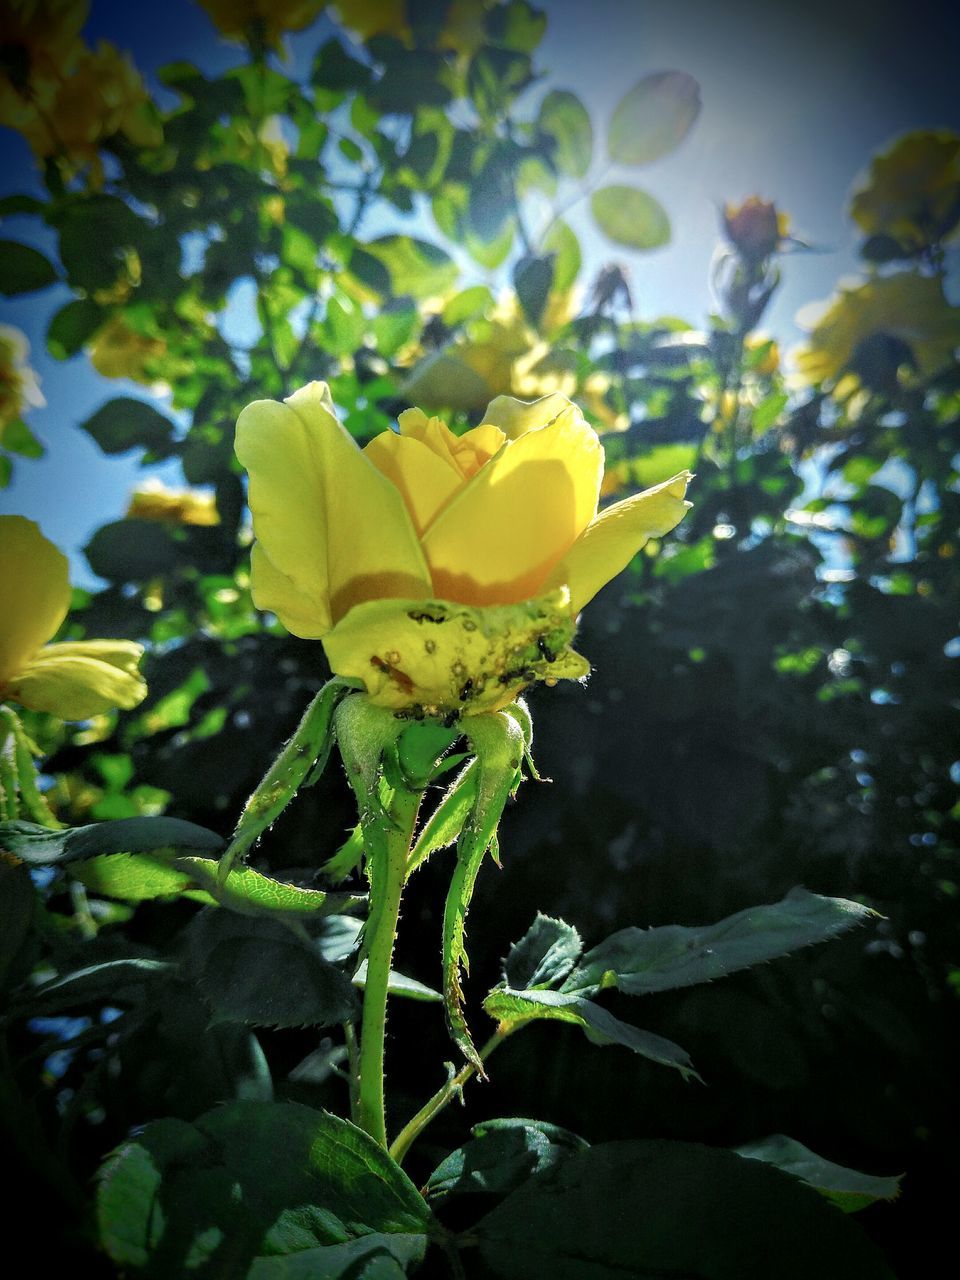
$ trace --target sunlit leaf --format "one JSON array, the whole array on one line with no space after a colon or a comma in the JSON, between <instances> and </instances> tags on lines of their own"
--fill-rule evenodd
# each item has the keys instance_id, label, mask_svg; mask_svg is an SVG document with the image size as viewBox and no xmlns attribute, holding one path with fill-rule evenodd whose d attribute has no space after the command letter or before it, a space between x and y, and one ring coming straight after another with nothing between
<instances>
[{"instance_id":1,"label":"sunlit leaf","mask_svg":"<svg viewBox=\"0 0 960 1280\"><path fill-rule=\"evenodd\" d=\"M611 160L621 164L636 166L648 164L674 151L686 137L698 117L701 107L699 83L691 76L681 71L665 71L649 75L640 80L617 104L608 130L608 149Z\"/></svg>"},{"instance_id":2,"label":"sunlit leaf","mask_svg":"<svg viewBox=\"0 0 960 1280\"><path fill-rule=\"evenodd\" d=\"M591 210L600 230L615 243L629 248L646 251L661 247L670 241L670 222L661 205L649 194L636 188L615 185L598 189L591 197Z\"/></svg>"},{"instance_id":3,"label":"sunlit leaf","mask_svg":"<svg viewBox=\"0 0 960 1280\"><path fill-rule=\"evenodd\" d=\"M589 167L593 148L593 132L589 114L580 99L573 93L563 90L552 90L543 98L537 118L538 127L556 140L555 160L558 167L562 172L578 178L583 176Z\"/></svg>"}]
</instances>

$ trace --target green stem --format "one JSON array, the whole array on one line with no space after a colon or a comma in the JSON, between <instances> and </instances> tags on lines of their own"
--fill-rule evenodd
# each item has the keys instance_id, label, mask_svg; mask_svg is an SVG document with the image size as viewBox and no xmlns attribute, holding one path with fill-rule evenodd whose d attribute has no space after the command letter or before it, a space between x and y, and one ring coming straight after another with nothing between
<instances>
[{"instance_id":1,"label":"green stem","mask_svg":"<svg viewBox=\"0 0 960 1280\"><path fill-rule=\"evenodd\" d=\"M358 1123L360 1101L359 1090L360 1071L358 1042L353 1022L349 1021L343 1024L343 1028L348 1055L350 1113L353 1124Z\"/></svg>"},{"instance_id":2,"label":"green stem","mask_svg":"<svg viewBox=\"0 0 960 1280\"><path fill-rule=\"evenodd\" d=\"M402 1162L408 1150L424 1128L461 1092L463 1087L477 1071L475 1065L468 1063L439 1089L405 1126L391 1146L389 1153L398 1164ZM515 1030L517 1026L505 1027L501 1026L479 1051L480 1060L485 1061L506 1038Z\"/></svg>"},{"instance_id":3,"label":"green stem","mask_svg":"<svg viewBox=\"0 0 960 1280\"><path fill-rule=\"evenodd\" d=\"M368 965L364 990L360 1050L359 1125L383 1146L387 1147L384 1101L384 1043L388 986L401 899L414 827L421 797L419 792L397 789L389 810L391 825L383 844L383 858L375 860L374 878L371 884L371 912L367 926L369 935L364 942Z\"/></svg>"}]
</instances>

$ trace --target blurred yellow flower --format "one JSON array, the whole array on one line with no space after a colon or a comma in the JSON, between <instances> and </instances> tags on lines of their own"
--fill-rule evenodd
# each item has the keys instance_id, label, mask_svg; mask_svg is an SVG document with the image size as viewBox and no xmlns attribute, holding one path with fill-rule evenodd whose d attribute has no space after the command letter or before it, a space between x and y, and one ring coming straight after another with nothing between
<instances>
[{"instance_id":1,"label":"blurred yellow flower","mask_svg":"<svg viewBox=\"0 0 960 1280\"><path fill-rule=\"evenodd\" d=\"M132 492L126 513L127 518L141 519L177 525L214 526L221 523L214 493L195 489L170 489L154 479Z\"/></svg>"},{"instance_id":2,"label":"blurred yellow flower","mask_svg":"<svg viewBox=\"0 0 960 1280\"><path fill-rule=\"evenodd\" d=\"M303 30L319 16L324 7L323 0L198 0L218 30L229 39L242 40L256 32L266 45L276 48L286 32Z\"/></svg>"},{"instance_id":3,"label":"blurred yellow flower","mask_svg":"<svg viewBox=\"0 0 960 1280\"><path fill-rule=\"evenodd\" d=\"M904 364L911 365L922 378L933 376L953 362L960 340L960 310L947 302L938 279L909 272L899 272L842 288L822 312L823 304L816 304L817 319L811 307L802 309L796 320L802 327L812 330L807 345L793 354L800 379L809 384L832 383L846 373L867 383L889 382Z\"/></svg>"},{"instance_id":4,"label":"blurred yellow flower","mask_svg":"<svg viewBox=\"0 0 960 1280\"><path fill-rule=\"evenodd\" d=\"M0 700L11 699L33 710L48 712L67 720L83 720L116 707L129 709L140 703L148 691L137 668L143 651L139 644L121 640L96 640L47 644L67 614L71 598L66 557L44 537L35 523L19 516L0 516L0 597L4 605L0 629Z\"/></svg>"},{"instance_id":5,"label":"blurred yellow flower","mask_svg":"<svg viewBox=\"0 0 960 1280\"><path fill-rule=\"evenodd\" d=\"M155 363L166 354L167 344L163 338L144 336L133 329L121 312L115 312L93 336L88 347L88 354L95 369L103 376L109 378L125 377L146 385L154 385L159 379Z\"/></svg>"},{"instance_id":6,"label":"blurred yellow flower","mask_svg":"<svg viewBox=\"0 0 960 1280\"><path fill-rule=\"evenodd\" d=\"M850 214L868 236L890 237L908 250L917 250L939 241L956 228L960 218L960 136L948 130L922 130L903 135L886 152L873 159L864 185L853 194Z\"/></svg>"},{"instance_id":7,"label":"blurred yellow flower","mask_svg":"<svg viewBox=\"0 0 960 1280\"><path fill-rule=\"evenodd\" d=\"M6 325L0 325L0 443L2 443L4 428L20 419L24 412L31 407L42 407L45 403L35 371L27 363L29 345L25 336L19 329Z\"/></svg>"},{"instance_id":8,"label":"blurred yellow flower","mask_svg":"<svg viewBox=\"0 0 960 1280\"><path fill-rule=\"evenodd\" d=\"M334 7L342 23L348 30L362 40L366 40L376 35L389 35L408 44L412 33L407 19L406 0L337 0Z\"/></svg>"},{"instance_id":9,"label":"blurred yellow flower","mask_svg":"<svg viewBox=\"0 0 960 1280\"><path fill-rule=\"evenodd\" d=\"M778 211L775 205L756 196L750 196L738 207L730 203L725 204L722 218L724 231L728 240L744 260L753 263L760 263L777 251L789 233L789 220L786 214Z\"/></svg>"},{"instance_id":10,"label":"blurred yellow flower","mask_svg":"<svg viewBox=\"0 0 960 1280\"><path fill-rule=\"evenodd\" d=\"M36 156L41 159L53 156L63 159L73 173L88 165L95 185L102 184L103 174L99 151L105 141L119 133L138 146L157 146L162 140L162 131L156 111L139 74L129 57L107 42L101 41L96 50L82 49L75 59L69 76L58 81L32 87L30 101L12 124L23 133Z\"/></svg>"},{"instance_id":11,"label":"blurred yellow flower","mask_svg":"<svg viewBox=\"0 0 960 1280\"><path fill-rule=\"evenodd\" d=\"M601 443L576 406L557 393L528 404L506 396L492 401L480 425L458 437L441 421L413 408L401 415L399 433L385 431L361 450L338 421L325 383L311 383L281 403L261 400L245 408L237 424L236 455L249 474L249 497L257 540L251 557L254 603L275 613L296 636L322 639L333 671L361 682L374 702L388 707L440 715L472 714L502 707L533 679L579 678L589 668L569 647L576 615L602 586L622 570L647 540L670 531L685 515L687 471L596 514L604 461Z\"/></svg>"},{"instance_id":12,"label":"blurred yellow flower","mask_svg":"<svg viewBox=\"0 0 960 1280\"><path fill-rule=\"evenodd\" d=\"M3 24L0 30L0 120L19 129L19 115L34 95L48 85L61 83L71 73L84 48L80 36L90 5L82 0L6 0L3 9Z\"/></svg>"},{"instance_id":13,"label":"blurred yellow flower","mask_svg":"<svg viewBox=\"0 0 960 1280\"><path fill-rule=\"evenodd\" d=\"M533 330L526 320L515 294L510 293L501 298L490 315L470 322L467 331L416 365L402 386L403 394L409 399L433 408L447 408L467 412L478 411L498 394L533 399L553 393L572 394L576 387L576 376L569 368L553 360L550 345ZM552 299L553 308L544 318L544 331L549 333L568 317L572 303L566 293L559 302Z\"/></svg>"}]
</instances>

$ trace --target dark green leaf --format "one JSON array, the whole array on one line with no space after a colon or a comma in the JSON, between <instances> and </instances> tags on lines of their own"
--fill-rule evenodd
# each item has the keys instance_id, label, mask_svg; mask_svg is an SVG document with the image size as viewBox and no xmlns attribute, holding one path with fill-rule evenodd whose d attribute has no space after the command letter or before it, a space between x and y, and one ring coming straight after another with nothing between
<instances>
[{"instance_id":1,"label":"dark green leaf","mask_svg":"<svg viewBox=\"0 0 960 1280\"><path fill-rule=\"evenodd\" d=\"M391 969L388 978L388 994L425 1002L434 1003L442 1001L441 993L417 980ZM353 979L354 984L361 989L365 987L368 961L364 960L359 967Z\"/></svg>"},{"instance_id":2,"label":"dark green leaf","mask_svg":"<svg viewBox=\"0 0 960 1280\"><path fill-rule=\"evenodd\" d=\"M678 1070L685 1079L689 1077L699 1078L686 1051L669 1040L621 1021L600 1006L581 997L558 991L542 990L515 991L504 987L496 987L484 1000L484 1010L500 1024L509 1026L540 1019L563 1021L579 1026L593 1043L602 1046L616 1044L627 1048L652 1061Z\"/></svg>"},{"instance_id":3,"label":"dark green leaf","mask_svg":"<svg viewBox=\"0 0 960 1280\"><path fill-rule=\"evenodd\" d=\"M757 1161L744 1160L733 1153L692 1144L650 1141L609 1143L570 1155L551 1172L533 1177L471 1229L493 1274L510 1280L613 1280L627 1276L644 1277L665 1276L718 1280L808 1280L812 1277L843 1276L845 1280L894 1280L880 1253L854 1222L801 1183Z\"/></svg>"},{"instance_id":4,"label":"dark green leaf","mask_svg":"<svg viewBox=\"0 0 960 1280\"><path fill-rule=\"evenodd\" d=\"M82 827L55 830L22 821L0 822L0 848L33 865L72 861L109 853L143 853L170 847L211 851L223 848L224 840L212 831L181 819L161 817L136 817L90 824Z\"/></svg>"},{"instance_id":5,"label":"dark green leaf","mask_svg":"<svg viewBox=\"0 0 960 1280\"><path fill-rule=\"evenodd\" d=\"M137 582L171 572L181 561L181 546L170 530L159 523L141 520L127 519L105 524L98 529L84 549L85 554L93 572L102 577L115 582Z\"/></svg>"},{"instance_id":6,"label":"dark green leaf","mask_svg":"<svg viewBox=\"0 0 960 1280\"><path fill-rule=\"evenodd\" d=\"M47 345L52 355L58 359L65 359L77 353L103 323L105 312L93 299L78 299L68 303L54 315L47 332Z\"/></svg>"},{"instance_id":7,"label":"dark green leaf","mask_svg":"<svg viewBox=\"0 0 960 1280\"><path fill-rule=\"evenodd\" d=\"M174 424L146 401L130 397L120 397L106 403L80 426L96 441L104 453L115 454L139 447L161 455L167 452L174 436Z\"/></svg>"},{"instance_id":8,"label":"dark green leaf","mask_svg":"<svg viewBox=\"0 0 960 1280\"><path fill-rule=\"evenodd\" d=\"M614 185L595 191L591 197L591 210L600 230L614 243L638 250L647 251L666 245L670 238L670 225L667 215L660 204L646 192L628 186Z\"/></svg>"},{"instance_id":9,"label":"dark green leaf","mask_svg":"<svg viewBox=\"0 0 960 1280\"><path fill-rule=\"evenodd\" d=\"M514 269L514 285L525 316L532 326L538 327L546 307L554 280L555 271L554 254L540 256L525 255L518 260Z\"/></svg>"},{"instance_id":10,"label":"dark green leaf","mask_svg":"<svg viewBox=\"0 0 960 1280\"><path fill-rule=\"evenodd\" d=\"M358 1239L378 1248L370 1233L401 1237L395 1245L384 1245L388 1256L414 1259L422 1255L433 1220L429 1208L406 1176L381 1148L362 1131L328 1113L293 1104L244 1101L217 1108L191 1124L171 1119L158 1121L110 1155L101 1172L97 1206L101 1241L114 1262L157 1280L201 1269L207 1280L232 1280L248 1274L256 1259L263 1259L253 1274L264 1277L317 1277L351 1275L365 1251L313 1255L315 1269L284 1271L283 1265L323 1246L345 1246ZM322 1269L327 1262L342 1269Z\"/></svg>"},{"instance_id":11,"label":"dark green leaf","mask_svg":"<svg viewBox=\"0 0 960 1280\"><path fill-rule=\"evenodd\" d=\"M470 1129L474 1139L450 1154L431 1174L425 1186L425 1194L436 1199L452 1194L478 1193L505 1194L519 1186L534 1174L551 1170L574 1152L586 1149L589 1144L570 1131L542 1121L517 1118L504 1118L483 1122Z\"/></svg>"},{"instance_id":12,"label":"dark green leaf","mask_svg":"<svg viewBox=\"0 0 960 1280\"><path fill-rule=\"evenodd\" d=\"M564 921L538 913L533 924L523 938L513 944L504 962L503 972L505 983L516 991L543 986L552 986L566 977L581 954L582 944L578 931Z\"/></svg>"},{"instance_id":13,"label":"dark green leaf","mask_svg":"<svg viewBox=\"0 0 960 1280\"><path fill-rule=\"evenodd\" d=\"M43 254L31 247L15 241L0 240L0 293L9 296L35 291L54 283L58 278L54 267Z\"/></svg>"},{"instance_id":14,"label":"dark green leaf","mask_svg":"<svg viewBox=\"0 0 960 1280\"><path fill-rule=\"evenodd\" d=\"M373 1232L346 1243L309 1249L282 1257L260 1258L255 1261L248 1275L248 1280L401 1280L407 1273L407 1268L423 1260L428 1238L422 1233L393 1233Z\"/></svg>"},{"instance_id":15,"label":"dark green leaf","mask_svg":"<svg viewBox=\"0 0 960 1280\"><path fill-rule=\"evenodd\" d=\"M887 1177L868 1175L840 1166L814 1153L797 1141L782 1134L776 1134L735 1148L737 1154L745 1158L760 1160L793 1175L819 1191L845 1212L855 1212L879 1200L893 1200L899 1193L900 1176Z\"/></svg>"},{"instance_id":16,"label":"dark green leaf","mask_svg":"<svg viewBox=\"0 0 960 1280\"><path fill-rule=\"evenodd\" d=\"M583 177L590 165L593 146L593 132L589 114L579 98L569 91L555 90L548 93L542 101L537 121L538 127L556 140L554 157L558 168L564 173L577 178Z\"/></svg>"},{"instance_id":17,"label":"dark green leaf","mask_svg":"<svg viewBox=\"0 0 960 1280\"><path fill-rule=\"evenodd\" d=\"M371 73L368 67L348 54L339 40L332 38L318 48L311 74L311 81L315 86L336 91L362 89L368 84L371 78Z\"/></svg>"},{"instance_id":18,"label":"dark green leaf","mask_svg":"<svg viewBox=\"0 0 960 1280\"><path fill-rule=\"evenodd\" d=\"M32 989L22 999L32 1013L47 1015L90 1005L139 1003L148 986L164 980L174 971L172 963L141 958L128 958L111 961L77 970Z\"/></svg>"},{"instance_id":19,"label":"dark green leaf","mask_svg":"<svg viewBox=\"0 0 960 1280\"><path fill-rule=\"evenodd\" d=\"M636 166L648 164L674 151L686 137L698 117L701 107L699 83L691 76L680 71L666 71L649 75L640 80L619 102L612 117L608 134L608 151L612 160L621 164Z\"/></svg>"},{"instance_id":20,"label":"dark green leaf","mask_svg":"<svg viewBox=\"0 0 960 1280\"><path fill-rule=\"evenodd\" d=\"M20 953L29 936L34 917L38 896L26 867L12 865L4 860L0 860L0 990L3 990Z\"/></svg>"},{"instance_id":21,"label":"dark green leaf","mask_svg":"<svg viewBox=\"0 0 960 1280\"><path fill-rule=\"evenodd\" d=\"M836 936L876 915L872 910L857 903L813 894L795 887L778 903L746 909L716 924L699 928L668 926L650 929L628 928L614 934L585 954L581 963L564 984L564 990L589 995L611 986L635 995L684 987L710 981Z\"/></svg>"},{"instance_id":22,"label":"dark green leaf","mask_svg":"<svg viewBox=\"0 0 960 1280\"><path fill-rule=\"evenodd\" d=\"M41 213L46 207L43 202L31 196L20 194L14 194L0 198L0 217L13 216L19 214L30 214Z\"/></svg>"},{"instance_id":23,"label":"dark green leaf","mask_svg":"<svg viewBox=\"0 0 960 1280\"><path fill-rule=\"evenodd\" d=\"M209 909L192 921L187 933L186 966L211 1004L218 1019L258 1026L324 1026L349 1020L356 1012L356 992L347 974L321 957L317 949L276 920L238 915L233 912Z\"/></svg>"}]
</instances>

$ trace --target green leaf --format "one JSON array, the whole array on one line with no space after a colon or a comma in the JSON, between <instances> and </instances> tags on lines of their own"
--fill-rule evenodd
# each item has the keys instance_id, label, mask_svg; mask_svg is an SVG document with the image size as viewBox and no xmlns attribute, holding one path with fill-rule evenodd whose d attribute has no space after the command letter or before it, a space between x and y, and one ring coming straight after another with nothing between
<instances>
[{"instance_id":1,"label":"green leaf","mask_svg":"<svg viewBox=\"0 0 960 1280\"><path fill-rule=\"evenodd\" d=\"M68 303L54 315L47 332L47 345L50 352L57 359L65 359L76 354L103 323L106 313L93 299L78 299Z\"/></svg>"},{"instance_id":2,"label":"green leaf","mask_svg":"<svg viewBox=\"0 0 960 1280\"><path fill-rule=\"evenodd\" d=\"M681 1142L627 1141L604 1144L569 1156L551 1172L532 1177L470 1230L494 1276L513 1280L621 1280L625 1276L667 1276L719 1280L807 1280L813 1277L843 1276L845 1280L894 1280L878 1250L855 1223L798 1181L756 1161L745 1160L731 1152Z\"/></svg>"},{"instance_id":3,"label":"green leaf","mask_svg":"<svg viewBox=\"0 0 960 1280\"><path fill-rule=\"evenodd\" d=\"M543 240L543 249L554 255L554 275L553 288L559 293L563 293L570 289L576 281L582 267L582 255L578 239L567 223L561 219L553 223Z\"/></svg>"},{"instance_id":4,"label":"green leaf","mask_svg":"<svg viewBox=\"0 0 960 1280\"><path fill-rule=\"evenodd\" d=\"M550 1171L574 1152L587 1149L589 1145L585 1140L565 1129L542 1121L519 1118L506 1118L486 1121L471 1128L473 1140L451 1153L431 1174L425 1185L425 1194L435 1200L454 1194L482 1193L503 1195L515 1189L535 1174Z\"/></svg>"},{"instance_id":5,"label":"green leaf","mask_svg":"<svg viewBox=\"0 0 960 1280\"><path fill-rule=\"evenodd\" d=\"M443 249L429 242L405 235L386 235L365 245L366 251L384 265L389 272L395 294L407 294L418 300L447 292L454 284L459 274L458 266Z\"/></svg>"},{"instance_id":6,"label":"green leaf","mask_svg":"<svg viewBox=\"0 0 960 1280\"><path fill-rule=\"evenodd\" d=\"M15 241L0 240L0 294L12 296L34 291L56 282L57 274L53 266L44 255L32 247Z\"/></svg>"},{"instance_id":7,"label":"green leaf","mask_svg":"<svg viewBox=\"0 0 960 1280\"><path fill-rule=\"evenodd\" d=\"M893 1200L899 1195L900 1176L884 1177L864 1174L838 1165L815 1154L796 1140L781 1134L775 1134L735 1148L736 1153L744 1158L760 1160L798 1178L824 1195L846 1213L855 1212L879 1200Z\"/></svg>"},{"instance_id":8,"label":"green leaf","mask_svg":"<svg viewBox=\"0 0 960 1280\"><path fill-rule=\"evenodd\" d=\"M107 523L99 528L83 550L94 574L117 583L143 581L172 571L180 562L181 546L170 530L156 522L133 519L126 519Z\"/></svg>"},{"instance_id":9,"label":"green leaf","mask_svg":"<svg viewBox=\"0 0 960 1280\"><path fill-rule=\"evenodd\" d=\"M474 285L459 292L446 303L440 317L444 324L452 329L477 316L485 314L493 305L494 300L490 288L485 285Z\"/></svg>"},{"instance_id":10,"label":"green leaf","mask_svg":"<svg viewBox=\"0 0 960 1280\"><path fill-rule=\"evenodd\" d=\"M12 865L4 860L0 860L0 991L4 990L9 974L16 973L18 959L30 935L37 904L37 893L26 867Z\"/></svg>"},{"instance_id":11,"label":"green leaf","mask_svg":"<svg viewBox=\"0 0 960 1280\"><path fill-rule=\"evenodd\" d=\"M787 392L773 392L760 401L751 414L753 432L761 434L774 424L776 420L787 404L789 397Z\"/></svg>"},{"instance_id":12,"label":"green leaf","mask_svg":"<svg viewBox=\"0 0 960 1280\"><path fill-rule=\"evenodd\" d=\"M348 54L339 40L332 38L318 48L312 69L311 80L315 86L336 91L362 89L369 83L371 76L370 68Z\"/></svg>"},{"instance_id":13,"label":"green leaf","mask_svg":"<svg viewBox=\"0 0 960 1280\"><path fill-rule=\"evenodd\" d=\"M43 202L34 197L23 194L11 194L0 199L0 217L6 217L21 214L33 214L42 213L46 206Z\"/></svg>"},{"instance_id":14,"label":"green leaf","mask_svg":"<svg viewBox=\"0 0 960 1280\"><path fill-rule=\"evenodd\" d=\"M560 991L540 990L516 991L500 985L491 991L484 1001L484 1009L498 1024L508 1027L530 1021L543 1019L567 1022L581 1027L591 1042L600 1046L617 1044L661 1065L669 1066L679 1071L684 1078L699 1078L686 1051L669 1040L621 1021L600 1006L581 997Z\"/></svg>"},{"instance_id":15,"label":"green leaf","mask_svg":"<svg viewBox=\"0 0 960 1280\"><path fill-rule=\"evenodd\" d=\"M555 269L553 254L548 254L541 256L525 255L518 260L514 269L514 283L517 295L526 318L532 326L538 327L543 316L554 280Z\"/></svg>"},{"instance_id":16,"label":"green leaf","mask_svg":"<svg viewBox=\"0 0 960 1280\"><path fill-rule=\"evenodd\" d=\"M187 873L191 879L222 905L237 913L250 915L313 916L339 913L361 900L356 895L333 894L280 881L246 866L234 866L221 882L216 861L204 858L186 857L177 860L176 867Z\"/></svg>"},{"instance_id":17,"label":"green leaf","mask_svg":"<svg viewBox=\"0 0 960 1280\"><path fill-rule=\"evenodd\" d=\"M79 881L91 892L131 902L138 902L166 896L177 896L194 888L194 878L176 865L177 851L161 852L133 854L124 853L104 854L86 861L74 863L71 868L71 876ZM209 901L209 895L203 894L202 898Z\"/></svg>"},{"instance_id":18,"label":"green leaf","mask_svg":"<svg viewBox=\"0 0 960 1280\"><path fill-rule=\"evenodd\" d=\"M213 1007L217 1020L242 1022L248 1025L284 1027L323 1026L350 1020L356 1012L356 994L349 977L343 970L323 959L318 950L277 920L239 915L232 912L208 909L200 914L188 927L185 965Z\"/></svg>"},{"instance_id":19,"label":"green leaf","mask_svg":"<svg viewBox=\"0 0 960 1280\"><path fill-rule=\"evenodd\" d=\"M667 244L670 239L670 224L666 213L658 202L647 193L638 189L621 185L613 185L596 190L591 197L591 210L600 230L616 244L643 251L649 251Z\"/></svg>"},{"instance_id":20,"label":"green leaf","mask_svg":"<svg viewBox=\"0 0 960 1280\"><path fill-rule=\"evenodd\" d=\"M437 1229L429 1207L403 1172L371 1138L345 1120L298 1104L242 1101L215 1108L191 1124L171 1118L155 1122L108 1157L99 1178L97 1211L101 1242L114 1262L156 1280L200 1271L209 1280L234 1280L251 1272L262 1280L367 1274L356 1267L364 1256L363 1241L374 1251L382 1244L371 1233L390 1236L386 1254L413 1261L425 1251L427 1233ZM333 1246L341 1248L340 1256L318 1250ZM310 1263L299 1261L317 1249ZM359 1240L353 1254L345 1246Z\"/></svg>"},{"instance_id":21,"label":"green leaf","mask_svg":"<svg viewBox=\"0 0 960 1280\"><path fill-rule=\"evenodd\" d=\"M246 1280L401 1280L407 1273L407 1269L423 1260L428 1238L422 1233L389 1233L373 1232L346 1243L306 1250L285 1256L256 1259Z\"/></svg>"},{"instance_id":22,"label":"green leaf","mask_svg":"<svg viewBox=\"0 0 960 1280\"><path fill-rule=\"evenodd\" d=\"M23 420L15 418L6 422L0 430L0 442L5 450L28 458L35 459L43 456L45 452L44 447Z\"/></svg>"},{"instance_id":23,"label":"green leaf","mask_svg":"<svg viewBox=\"0 0 960 1280\"><path fill-rule=\"evenodd\" d=\"M181 819L162 817L136 817L90 824L82 827L54 830L38 825L21 821L0 822L0 848L33 865L38 865L92 858L104 853L144 853L171 847L217 852L225 842L214 832Z\"/></svg>"},{"instance_id":24,"label":"green leaf","mask_svg":"<svg viewBox=\"0 0 960 1280\"><path fill-rule=\"evenodd\" d=\"M571 92L563 90L553 90L546 95L541 104L537 120L538 128L556 140L555 161L560 171L576 178L583 177L589 168L593 147L593 131L589 114L580 99Z\"/></svg>"},{"instance_id":25,"label":"green leaf","mask_svg":"<svg viewBox=\"0 0 960 1280\"><path fill-rule=\"evenodd\" d=\"M508 987L519 990L551 986L563 980L574 966L582 951L582 942L577 930L562 920L538 913L533 924L524 937L512 945L503 965L504 979Z\"/></svg>"},{"instance_id":26,"label":"green leaf","mask_svg":"<svg viewBox=\"0 0 960 1280\"><path fill-rule=\"evenodd\" d=\"M877 915L871 909L854 902L811 894L798 886L777 903L746 909L710 926L695 928L675 925L649 929L627 928L614 934L585 954L581 963L564 983L564 990L590 996L610 986L635 995L681 988L713 980L837 936Z\"/></svg>"},{"instance_id":27,"label":"green leaf","mask_svg":"<svg viewBox=\"0 0 960 1280\"><path fill-rule=\"evenodd\" d=\"M131 397L120 397L106 403L81 425L106 454L115 454L139 447L160 455L168 453L174 437L174 424L147 402Z\"/></svg>"},{"instance_id":28,"label":"green leaf","mask_svg":"<svg viewBox=\"0 0 960 1280\"><path fill-rule=\"evenodd\" d=\"M440 992L416 980L391 969L388 980L388 994L403 997L423 1002L439 1003L443 998ZM365 987L368 961L364 959L353 978L354 985L361 989Z\"/></svg>"},{"instance_id":29,"label":"green leaf","mask_svg":"<svg viewBox=\"0 0 960 1280\"><path fill-rule=\"evenodd\" d=\"M615 109L608 131L608 150L611 160L624 165L637 166L648 164L674 151L689 133L700 112L701 104L699 83L691 76L680 71L666 71L649 75L640 80L620 101Z\"/></svg>"},{"instance_id":30,"label":"green leaf","mask_svg":"<svg viewBox=\"0 0 960 1280\"><path fill-rule=\"evenodd\" d=\"M92 1005L140 1003L147 987L168 977L174 970L172 963L144 958L124 958L82 968L40 985L20 997L32 1014L50 1015L83 1006Z\"/></svg>"}]
</instances>

